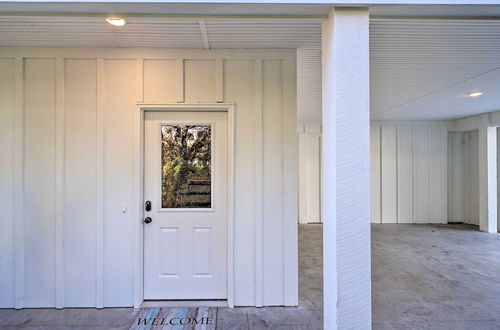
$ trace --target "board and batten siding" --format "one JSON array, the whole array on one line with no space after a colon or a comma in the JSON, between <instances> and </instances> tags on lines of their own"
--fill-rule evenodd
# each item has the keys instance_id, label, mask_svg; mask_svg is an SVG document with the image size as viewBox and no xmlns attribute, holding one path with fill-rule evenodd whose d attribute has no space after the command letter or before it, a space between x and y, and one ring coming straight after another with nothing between
<instances>
[{"instance_id":1,"label":"board and batten siding","mask_svg":"<svg viewBox=\"0 0 500 330\"><path fill-rule=\"evenodd\" d=\"M322 222L321 213L321 123L300 123L298 127L299 183L299 223L317 223Z\"/></svg>"},{"instance_id":2,"label":"board and batten siding","mask_svg":"<svg viewBox=\"0 0 500 330\"><path fill-rule=\"evenodd\" d=\"M417 122L371 121L371 188L372 210L372 223L447 223L447 217L447 122Z\"/></svg>"},{"instance_id":3,"label":"board and batten siding","mask_svg":"<svg viewBox=\"0 0 500 330\"><path fill-rule=\"evenodd\" d=\"M222 102L235 104L234 213L234 305L243 306L296 305L298 297L297 262L297 164L295 52L291 50L200 50L0 48L0 149L2 156L0 178L0 308L49 307L103 307L134 306L134 269L136 260L134 228L142 218L142 210L137 209L137 189L135 135L138 104L204 104Z\"/></svg>"},{"instance_id":4,"label":"board and batten siding","mask_svg":"<svg viewBox=\"0 0 500 330\"><path fill-rule=\"evenodd\" d=\"M479 133L477 129L472 131L458 132L449 132L448 135L448 202L448 222L462 222L477 225L479 225Z\"/></svg>"}]
</instances>

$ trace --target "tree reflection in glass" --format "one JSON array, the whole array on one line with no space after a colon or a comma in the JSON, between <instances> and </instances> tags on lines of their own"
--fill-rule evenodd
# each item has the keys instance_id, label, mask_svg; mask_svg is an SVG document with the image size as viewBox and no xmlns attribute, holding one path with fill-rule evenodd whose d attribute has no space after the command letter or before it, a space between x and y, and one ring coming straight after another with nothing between
<instances>
[{"instance_id":1,"label":"tree reflection in glass","mask_svg":"<svg viewBox=\"0 0 500 330\"><path fill-rule=\"evenodd\" d=\"M161 125L162 151L162 208L211 208L211 125Z\"/></svg>"}]
</instances>

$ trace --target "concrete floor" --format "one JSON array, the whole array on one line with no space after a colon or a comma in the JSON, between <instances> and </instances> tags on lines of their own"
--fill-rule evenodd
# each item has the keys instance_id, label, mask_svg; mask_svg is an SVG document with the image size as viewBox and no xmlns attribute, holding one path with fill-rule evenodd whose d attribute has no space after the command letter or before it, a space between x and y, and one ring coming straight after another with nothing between
<instances>
[{"instance_id":1,"label":"concrete floor","mask_svg":"<svg viewBox=\"0 0 500 330\"><path fill-rule=\"evenodd\" d=\"M257 308L247 307L230 309L226 308L218 308L217 315L217 329L231 330L256 329L311 330L322 329L322 229L321 225L307 225L299 228L300 298L300 307L287 308L281 307ZM0 329L41 329L48 330L71 329L107 329L129 329L137 317L139 311L132 308L107 308L102 310L90 309L66 309L62 310L48 309L26 309L17 311L9 309L0 310Z\"/></svg>"},{"instance_id":2,"label":"concrete floor","mask_svg":"<svg viewBox=\"0 0 500 330\"><path fill-rule=\"evenodd\" d=\"M477 232L477 227L461 225L372 225L372 279L373 329L500 329L500 235Z\"/></svg>"},{"instance_id":3,"label":"concrete floor","mask_svg":"<svg viewBox=\"0 0 500 330\"><path fill-rule=\"evenodd\" d=\"M500 329L500 235L479 233L472 227L455 225L451 226L435 225L372 225L372 259L373 329ZM217 312L217 329L304 329L313 330L322 328L322 225L299 225L299 263L300 267L299 290L299 308L272 307L268 308L219 308ZM129 329L139 311L131 308L114 308L101 310L89 309L72 309L58 310L50 309L0 310L0 329Z\"/></svg>"}]
</instances>

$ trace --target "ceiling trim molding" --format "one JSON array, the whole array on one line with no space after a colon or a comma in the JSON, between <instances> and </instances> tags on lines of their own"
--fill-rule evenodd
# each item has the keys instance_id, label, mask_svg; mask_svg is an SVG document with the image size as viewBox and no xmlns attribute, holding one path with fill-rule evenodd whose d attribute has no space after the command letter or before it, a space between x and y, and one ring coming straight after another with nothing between
<instances>
[{"instance_id":1,"label":"ceiling trim molding","mask_svg":"<svg viewBox=\"0 0 500 330\"><path fill-rule=\"evenodd\" d=\"M309 20L313 19L322 20L327 18L327 15L258 15L236 14L139 14L135 13L119 12L120 13L113 13L128 18L166 18L189 19L235 19L233 20L242 19L294 19L292 20L300 19ZM105 18L111 15L110 14L98 13L92 13L54 12L1 12L0 16L27 17L77 17L100 18ZM1 1L0 3L0 10L1 8Z\"/></svg>"}]
</instances>

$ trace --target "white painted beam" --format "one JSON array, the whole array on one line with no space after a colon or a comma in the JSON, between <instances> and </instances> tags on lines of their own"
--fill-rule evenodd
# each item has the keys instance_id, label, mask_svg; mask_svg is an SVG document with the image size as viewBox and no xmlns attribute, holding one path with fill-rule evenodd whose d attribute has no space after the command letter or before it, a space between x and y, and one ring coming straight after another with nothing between
<instances>
[{"instance_id":1,"label":"white painted beam","mask_svg":"<svg viewBox=\"0 0 500 330\"><path fill-rule=\"evenodd\" d=\"M185 85L184 80L185 76L184 59L179 59L179 57L176 61L176 84L177 92L176 90L177 98L177 103L182 103L184 102L185 94Z\"/></svg>"},{"instance_id":2,"label":"white painted beam","mask_svg":"<svg viewBox=\"0 0 500 330\"><path fill-rule=\"evenodd\" d=\"M97 59L97 96L96 119L96 294L96 308L104 308L104 200L105 196L104 187L104 122L105 100L105 63L103 58Z\"/></svg>"},{"instance_id":3,"label":"white painted beam","mask_svg":"<svg viewBox=\"0 0 500 330\"><path fill-rule=\"evenodd\" d=\"M200 26L200 31L203 43L204 48L206 49L210 49L210 48L206 26L205 20L198 20L199 28Z\"/></svg>"},{"instance_id":4,"label":"white painted beam","mask_svg":"<svg viewBox=\"0 0 500 330\"><path fill-rule=\"evenodd\" d=\"M24 281L25 277L24 273L25 263L24 225L24 135L24 63L24 58L18 56L15 60L15 95L14 130L14 162L15 166L14 175L14 208L15 212L14 227L15 244L14 248L15 252L14 260L15 284L14 282L15 300L15 308L18 309L24 308L24 300L25 294Z\"/></svg>"},{"instance_id":5,"label":"white painted beam","mask_svg":"<svg viewBox=\"0 0 500 330\"><path fill-rule=\"evenodd\" d=\"M137 90L136 89L137 97L137 102L143 102L144 100L144 58L140 57L139 56L136 60L137 64L136 63L137 84L136 86Z\"/></svg>"},{"instance_id":6,"label":"white painted beam","mask_svg":"<svg viewBox=\"0 0 500 330\"><path fill-rule=\"evenodd\" d=\"M263 255L263 201L263 127L263 73L262 68L263 64L261 59L255 60L255 99L254 122L254 136L255 188L255 253L256 257L255 262L255 299L257 308L263 306Z\"/></svg>"},{"instance_id":7,"label":"white painted beam","mask_svg":"<svg viewBox=\"0 0 500 330\"><path fill-rule=\"evenodd\" d=\"M65 272L64 259L64 198L65 194L64 183L65 167L64 163L65 155L65 130L64 125L65 121L64 112L64 94L65 60L62 58L56 58L56 118L55 122L56 126L55 140L56 148L55 171L56 179L55 192L56 202L55 209L56 214L55 223L55 261L56 265L55 274L56 289L55 302L55 307L59 309L64 307L65 289L64 270Z\"/></svg>"},{"instance_id":8,"label":"white painted beam","mask_svg":"<svg viewBox=\"0 0 500 330\"><path fill-rule=\"evenodd\" d=\"M321 222L321 131L321 123L302 123L299 128L298 136L299 152L299 223L316 223Z\"/></svg>"},{"instance_id":9,"label":"white painted beam","mask_svg":"<svg viewBox=\"0 0 500 330\"><path fill-rule=\"evenodd\" d=\"M500 190L499 192L500 186L500 176L497 175L497 231L500 231L500 215L498 211L498 205L500 202ZM498 152L498 148L500 145L500 127L496 127L497 133L497 152ZM497 172L500 167L500 157L498 157L498 153L497 154Z\"/></svg>"},{"instance_id":10,"label":"white painted beam","mask_svg":"<svg viewBox=\"0 0 500 330\"><path fill-rule=\"evenodd\" d=\"M323 265L324 327L326 329L337 329L337 323L338 313L337 308L338 298L337 275L337 235L335 222L337 210L336 203L336 135L335 137L336 112L335 97L336 85L334 81L335 68L334 53L334 12L332 11L322 27L322 87L323 103L322 114L323 136L323 153L322 168L323 176L322 195L324 199L322 203L323 207Z\"/></svg>"},{"instance_id":11,"label":"white painted beam","mask_svg":"<svg viewBox=\"0 0 500 330\"><path fill-rule=\"evenodd\" d=\"M490 127L489 115L485 114L481 116L481 126L479 130L479 206L480 230L493 233L497 233L497 144L496 127Z\"/></svg>"},{"instance_id":12,"label":"white painted beam","mask_svg":"<svg viewBox=\"0 0 500 330\"><path fill-rule=\"evenodd\" d=\"M370 228L370 129L369 106L369 16L367 8L338 8L331 11L323 26L323 170L324 274L324 329L371 329Z\"/></svg>"},{"instance_id":13,"label":"white painted beam","mask_svg":"<svg viewBox=\"0 0 500 330\"><path fill-rule=\"evenodd\" d=\"M222 59L217 59L216 62L216 102L219 103L223 103L224 101L224 60Z\"/></svg>"},{"instance_id":14,"label":"white painted beam","mask_svg":"<svg viewBox=\"0 0 500 330\"><path fill-rule=\"evenodd\" d=\"M469 117L461 119L455 121L455 123L453 131L460 132L470 131L475 130L480 128L481 124L481 116L471 116L473 117Z\"/></svg>"}]
</instances>

